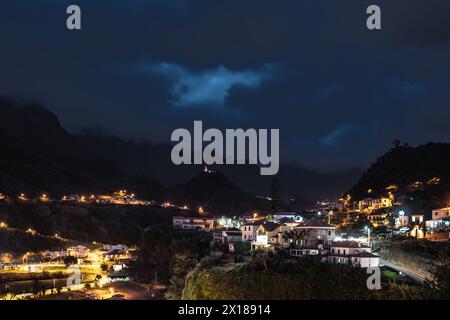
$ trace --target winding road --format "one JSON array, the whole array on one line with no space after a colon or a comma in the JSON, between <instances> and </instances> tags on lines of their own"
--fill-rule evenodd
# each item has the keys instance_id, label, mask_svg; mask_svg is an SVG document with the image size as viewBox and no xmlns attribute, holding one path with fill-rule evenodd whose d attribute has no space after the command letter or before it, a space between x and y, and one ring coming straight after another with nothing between
<instances>
[{"instance_id":1,"label":"winding road","mask_svg":"<svg viewBox=\"0 0 450 320\"><path fill-rule=\"evenodd\" d=\"M425 274L409 268L399 266L399 265L395 264L384 259L380 258L380 265L384 265L404 274L414 280L419 282L423 282L427 280L431 280L429 276Z\"/></svg>"}]
</instances>

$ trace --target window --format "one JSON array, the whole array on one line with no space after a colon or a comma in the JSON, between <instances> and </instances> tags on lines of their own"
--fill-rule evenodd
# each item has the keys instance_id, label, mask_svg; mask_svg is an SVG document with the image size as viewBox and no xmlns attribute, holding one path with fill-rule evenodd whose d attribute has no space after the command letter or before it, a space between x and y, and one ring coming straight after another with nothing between
<instances>
[{"instance_id":1,"label":"window","mask_svg":"<svg viewBox=\"0 0 450 320\"><path fill-rule=\"evenodd\" d=\"M328 231L328 236L331 236L332 234L331 230Z\"/></svg>"}]
</instances>

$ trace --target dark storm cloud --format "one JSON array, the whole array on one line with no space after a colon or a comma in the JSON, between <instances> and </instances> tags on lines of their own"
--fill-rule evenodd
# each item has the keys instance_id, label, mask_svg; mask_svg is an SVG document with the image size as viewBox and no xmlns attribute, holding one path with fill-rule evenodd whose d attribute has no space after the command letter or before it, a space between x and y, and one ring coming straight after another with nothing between
<instances>
[{"instance_id":1,"label":"dark storm cloud","mask_svg":"<svg viewBox=\"0 0 450 320\"><path fill-rule=\"evenodd\" d=\"M328 1L219 0L133 1L76 1L82 8L83 28L79 33L65 30L65 9L72 1L18 1L6 4L0 13L2 48L0 52L0 86L2 93L42 101L58 114L65 125L76 131L85 126L103 126L123 136L168 141L170 133L176 127L191 127L193 120L203 119L208 127L225 127L281 128L283 160L296 160L311 167L331 169L365 166L388 148L392 140L399 138L414 144L433 140L448 141L450 51L449 2L445 0L421 0L375 1L382 9L382 31L369 32L365 27L366 7L374 1L356 0Z\"/></svg>"}]
</instances>

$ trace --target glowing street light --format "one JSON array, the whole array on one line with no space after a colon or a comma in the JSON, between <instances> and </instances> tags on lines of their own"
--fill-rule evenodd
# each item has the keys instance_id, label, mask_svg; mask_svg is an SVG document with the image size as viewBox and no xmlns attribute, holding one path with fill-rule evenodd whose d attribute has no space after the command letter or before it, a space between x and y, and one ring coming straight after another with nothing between
<instances>
[{"instance_id":1,"label":"glowing street light","mask_svg":"<svg viewBox=\"0 0 450 320\"><path fill-rule=\"evenodd\" d=\"M2 222L0 224L0 228L7 228L8 226L6 223Z\"/></svg>"},{"instance_id":2,"label":"glowing street light","mask_svg":"<svg viewBox=\"0 0 450 320\"><path fill-rule=\"evenodd\" d=\"M22 193L18 196L19 200L26 201L27 199L25 194L23 193Z\"/></svg>"},{"instance_id":3,"label":"glowing street light","mask_svg":"<svg viewBox=\"0 0 450 320\"><path fill-rule=\"evenodd\" d=\"M28 228L26 231L26 233L28 233L34 236L37 234L36 230L32 229L33 228Z\"/></svg>"}]
</instances>

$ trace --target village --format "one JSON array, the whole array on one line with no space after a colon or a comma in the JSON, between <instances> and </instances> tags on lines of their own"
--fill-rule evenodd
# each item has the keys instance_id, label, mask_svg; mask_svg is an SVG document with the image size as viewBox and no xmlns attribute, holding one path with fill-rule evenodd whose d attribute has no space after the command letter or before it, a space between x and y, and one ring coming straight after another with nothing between
<instances>
[{"instance_id":1,"label":"village","mask_svg":"<svg viewBox=\"0 0 450 320\"><path fill-rule=\"evenodd\" d=\"M322 262L348 265L358 268L365 268L389 265L398 271L420 281L424 281L428 275L417 270L401 267L383 259L379 254L381 243L388 243L396 239L420 240L446 244L450 234L450 207L434 209L430 212L408 212L403 203L403 197L395 198L395 186L388 186L386 190L386 197L368 198L352 202L350 194L335 202L321 201L317 203L317 208L300 212L281 212L265 215L256 212L243 216L231 218L208 215L204 208L194 213L185 213L173 217L173 228L179 230L194 230L212 233L212 245L227 253L258 252L273 253L284 251L292 258L299 258L303 256L319 256ZM439 181L436 177L433 182ZM368 190L368 195L373 191Z\"/></svg>"},{"instance_id":2,"label":"village","mask_svg":"<svg viewBox=\"0 0 450 320\"><path fill-rule=\"evenodd\" d=\"M34 298L44 299L48 297L58 295L67 295L71 296L76 292L83 292L92 299L101 299L110 298L117 294L112 287L113 283L130 281L127 270L136 260L136 248L131 248L122 244L113 245L94 243L87 245L74 245L54 251L47 250L40 252L28 252L19 258L2 254L2 262L0 262L0 274L11 277L10 281L2 284L0 291L2 299L13 300Z\"/></svg>"},{"instance_id":3,"label":"village","mask_svg":"<svg viewBox=\"0 0 450 320\"><path fill-rule=\"evenodd\" d=\"M346 195L336 201L319 200L314 208L297 212L266 212L250 211L244 215L226 216L210 213L206 204L194 209L167 201L160 202L138 199L135 194L120 190L109 195L68 195L55 200L44 193L37 198L28 198L22 193L13 200L24 203L67 203L72 205L154 206L175 211L167 211L172 218L172 231L196 234L209 234L210 244L209 255L214 257L223 256L226 265L252 261L255 254L271 255L282 253L292 260L313 257L317 258L323 263L348 266L357 269L380 267L401 277L422 283L431 279L427 271L413 264L401 263L383 253L383 246L404 241L427 241L431 243L448 243L450 228L450 207L433 209L429 212L409 210L404 196L396 191L396 185L386 186L385 197L369 197L374 192L369 189L367 198L353 201L351 195ZM2 253L0 265L0 274L16 276L2 285L1 292L3 296L15 299L40 298L64 294L84 293L84 298L97 299L111 299L124 297L128 286L136 284L130 271L139 259L139 248L135 246L105 244L94 241L89 243L72 239L66 239L63 234L45 235L32 227L22 230L10 227L6 221L0 221L0 229L19 231L35 238L49 238L59 240L63 245L57 250L44 250L37 252L26 252L22 257ZM152 288L159 286L155 277L153 286L134 288L127 294L153 299ZM81 277L79 282L69 281L73 267L79 268ZM0 201L12 201L7 195L1 195ZM439 183L439 178L432 178L427 183ZM203 174L213 174L212 170L205 168ZM270 202L274 200L269 197L265 197ZM116 285L122 286L121 292ZM35 277L43 277L40 281Z\"/></svg>"}]
</instances>

